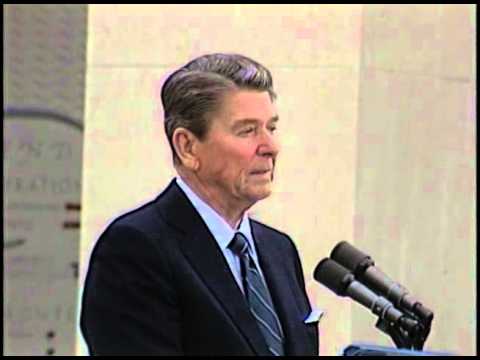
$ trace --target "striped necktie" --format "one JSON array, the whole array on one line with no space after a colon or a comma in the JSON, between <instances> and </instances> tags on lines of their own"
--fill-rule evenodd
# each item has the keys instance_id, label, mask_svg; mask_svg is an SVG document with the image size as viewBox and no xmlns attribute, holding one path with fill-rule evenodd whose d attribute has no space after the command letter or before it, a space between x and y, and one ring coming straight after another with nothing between
<instances>
[{"instance_id":1,"label":"striped necktie","mask_svg":"<svg viewBox=\"0 0 480 360\"><path fill-rule=\"evenodd\" d=\"M283 345L284 339L279 319L274 310L272 300L268 289L255 264L248 251L248 245L247 240L243 234L237 232L228 247L240 258L245 296L248 302L252 315L254 316L265 339L270 352L274 355L279 356L284 355L284 349Z\"/></svg>"}]
</instances>

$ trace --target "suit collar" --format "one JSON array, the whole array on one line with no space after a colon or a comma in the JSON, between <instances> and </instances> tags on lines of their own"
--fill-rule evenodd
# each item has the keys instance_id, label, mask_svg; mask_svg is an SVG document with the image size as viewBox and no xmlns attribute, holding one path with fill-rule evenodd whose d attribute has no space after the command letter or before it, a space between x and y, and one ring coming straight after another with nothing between
<instances>
[{"instance_id":1,"label":"suit collar","mask_svg":"<svg viewBox=\"0 0 480 360\"><path fill-rule=\"evenodd\" d=\"M250 223L246 211L244 214L237 229L233 229L211 206L198 196L179 175L175 179L177 185L181 189L202 219L217 242L222 250L223 252L227 248L235 233L238 231L242 232L249 242L250 247L253 247L253 239L251 233ZM254 258L256 261L256 256L254 251Z\"/></svg>"}]
</instances>

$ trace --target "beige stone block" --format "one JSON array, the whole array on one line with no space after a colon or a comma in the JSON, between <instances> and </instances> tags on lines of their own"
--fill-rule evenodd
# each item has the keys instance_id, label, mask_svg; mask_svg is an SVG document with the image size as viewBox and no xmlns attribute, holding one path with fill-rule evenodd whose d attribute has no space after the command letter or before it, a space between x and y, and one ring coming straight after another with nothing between
<instances>
[{"instance_id":1,"label":"beige stone block","mask_svg":"<svg viewBox=\"0 0 480 360\"><path fill-rule=\"evenodd\" d=\"M438 38L441 49L439 69L439 74L444 77L462 80L472 80L475 78L474 74L476 58L476 18L475 9L476 5L472 4L445 4L440 6L439 11L439 17Z\"/></svg>"},{"instance_id":2,"label":"beige stone block","mask_svg":"<svg viewBox=\"0 0 480 360\"><path fill-rule=\"evenodd\" d=\"M232 51L246 54L270 67L274 77L280 118L278 134L282 147L272 196L254 207L251 212L262 221L289 233L298 246L304 267L309 295L314 305L328 311L321 325L321 355L333 355L353 340L392 344L374 328L374 315L349 300L340 298L312 280L311 274L316 264L341 240L351 240L360 248L372 254L384 270L434 309L437 315L427 348L472 353L475 334L473 279L475 226L474 174L475 89L471 81L470 26L466 18L472 19L472 11L455 5L370 6L174 5L143 6L110 5L89 7L89 59L85 137L82 248L84 253L111 218L152 198L165 187L174 174L168 145L164 134L158 92L167 72L204 52ZM460 301L463 311L447 310L445 301ZM361 67L359 58L362 38L365 44ZM360 32L362 10L364 31ZM454 289L445 287L454 282Z\"/></svg>"},{"instance_id":3,"label":"beige stone block","mask_svg":"<svg viewBox=\"0 0 480 360\"><path fill-rule=\"evenodd\" d=\"M460 354L474 354L474 274L475 259L472 255L475 250L474 216L475 212L475 155L474 151L475 127L472 115L473 84L460 81L367 69L361 76L361 96L358 126L358 151L357 192L355 214L360 226L355 231L355 244L372 256L378 266L393 278L405 286L437 315L425 349L451 351ZM352 307L352 338L392 346L391 341L371 326L373 319L359 307Z\"/></svg>"},{"instance_id":4,"label":"beige stone block","mask_svg":"<svg viewBox=\"0 0 480 360\"><path fill-rule=\"evenodd\" d=\"M88 64L99 66L167 66L183 64L189 59L205 53L216 52L237 52L247 54L269 66L314 66L318 65L341 66L349 66L356 64L360 35L361 5L202 5L89 5L89 23Z\"/></svg>"},{"instance_id":5,"label":"beige stone block","mask_svg":"<svg viewBox=\"0 0 480 360\"><path fill-rule=\"evenodd\" d=\"M440 5L429 4L417 5L368 5L364 6L363 31L363 66L389 71L408 72L426 76L437 76L449 79L459 79L465 81L473 78L475 22L475 10L473 5L458 4Z\"/></svg>"},{"instance_id":6,"label":"beige stone block","mask_svg":"<svg viewBox=\"0 0 480 360\"><path fill-rule=\"evenodd\" d=\"M441 45L438 38L439 18L439 5L368 5L364 7L363 30L363 67L397 71L404 71L425 74L438 74L438 59L441 54Z\"/></svg>"}]
</instances>

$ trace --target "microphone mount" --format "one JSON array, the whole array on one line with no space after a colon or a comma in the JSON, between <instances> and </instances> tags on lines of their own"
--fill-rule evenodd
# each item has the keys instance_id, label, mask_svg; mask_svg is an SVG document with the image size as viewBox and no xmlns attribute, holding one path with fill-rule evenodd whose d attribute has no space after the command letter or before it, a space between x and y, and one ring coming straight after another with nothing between
<instances>
[{"instance_id":1,"label":"microphone mount","mask_svg":"<svg viewBox=\"0 0 480 360\"><path fill-rule=\"evenodd\" d=\"M409 294L407 290L399 284L389 279L380 269L375 266L375 263L370 256L357 249L346 241L342 241L335 246L330 255L331 259L348 269L353 274L354 278L362 283L374 291L390 300L397 309L401 310L406 317L419 323L419 329L413 338L405 337L402 331L396 329L387 322L378 321L377 327L394 338L394 342L403 348L409 348L413 347L418 350L422 349L423 345L431 330L431 324L434 316L433 312Z\"/></svg>"},{"instance_id":2,"label":"microphone mount","mask_svg":"<svg viewBox=\"0 0 480 360\"><path fill-rule=\"evenodd\" d=\"M374 314L379 317L375 327L391 337L397 348L412 350L422 350L430 331L432 316L422 317L413 312L401 307L381 296L377 296L370 289L360 282L356 281L355 272L344 267L333 259L329 258L324 258L317 266L314 272L315 279L340 296L350 296L356 301L370 309ZM363 259L360 266L355 267L361 271L373 265L373 261L368 257Z\"/></svg>"},{"instance_id":3,"label":"microphone mount","mask_svg":"<svg viewBox=\"0 0 480 360\"><path fill-rule=\"evenodd\" d=\"M390 322L386 319L379 318L375 326L380 330L391 337L396 347L400 349L417 350L422 350L430 330L425 328L422 323L406 315L403 316L399 322L396 323Z\"/></svg>"},{"instance_id":4,"label":"microphone mount","mask_svg":"<svg viewBox=\"0 0 480 360\"><path fill-rule=\"evenodd\" d=\"M416 301L415 305L411 305L412 311L404 309L402 311L404 315L399 322L393 323L380 316L375 326L380 330L390 336L398 349L407 349L422 350L431 329L431 323L434 315L420 303ZM361 278L368 268L375 265L374 261L368 256L360 261L353 274L355 278ZM409 300L407 295L401 300L406 302Z\"/></svg>"}]
</instances>

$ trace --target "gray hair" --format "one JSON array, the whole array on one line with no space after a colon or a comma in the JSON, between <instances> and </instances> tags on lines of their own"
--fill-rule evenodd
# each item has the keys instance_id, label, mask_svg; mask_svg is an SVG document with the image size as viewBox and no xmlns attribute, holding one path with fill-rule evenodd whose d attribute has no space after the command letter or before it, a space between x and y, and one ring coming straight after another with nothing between
<instances>
[{"instance_id":1,"label":"gray hair","mask_svg":"<svg viewBox=\"0 0 480 360\"><path fill-rule=\"evenodd\" d=\"M162 86L161 97L164 112L165 130L173 155L174 165L180 162L173 145L173 132L180 127L188 129L200 140L204 139L210 127L211 115L216 112L219 108L223 95L229 91L243 89L262 91L268 91L272 102L277 97L273 89L273 82L271 74L267 68L255 61L245 56L237 54L224 54L218 53L201 56L191 61L170 75Z\"/></svg>"}]
</instances>

